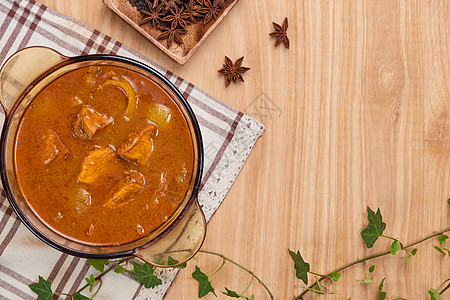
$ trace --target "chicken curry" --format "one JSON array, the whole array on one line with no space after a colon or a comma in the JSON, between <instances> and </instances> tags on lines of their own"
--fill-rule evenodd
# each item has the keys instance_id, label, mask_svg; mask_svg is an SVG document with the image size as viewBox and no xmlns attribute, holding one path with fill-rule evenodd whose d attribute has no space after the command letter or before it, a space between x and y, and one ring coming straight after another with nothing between
<instances>
[{"instance_id":1,"label":"chicken curry","mask_svg":"<svg viewBox=\"0 0 450 300\"><path fill-rule=\"evenodd\" d=\"M167 93L151 80L133 71L111 66L93 66L72 71L58 78L43 89L30 104L20 122L15 142L15 170L21 190L27 202L39 218L55 231L71 239L93 245L116 245L133 241L152 232L170 217L184 198L189 186L193 169L193 145L187 123L182 113Z\"/></svg>"}]
</instances>

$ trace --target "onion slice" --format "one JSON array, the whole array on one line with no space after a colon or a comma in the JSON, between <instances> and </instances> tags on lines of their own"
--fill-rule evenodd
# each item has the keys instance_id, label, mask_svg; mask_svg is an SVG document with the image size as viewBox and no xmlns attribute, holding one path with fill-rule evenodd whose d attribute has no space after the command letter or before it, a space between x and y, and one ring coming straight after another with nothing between
<instances>
[{"instance_id":1,"label":"onion slice","mask_svg":"<svg viewBox=\"0 0 450 300\"><path fill-rule=\"evenodd\" d=\"M124 114L125 117L130 118L133 114L137 107L137 100L135 91L130 82L124 77L120 77L116 80L117 79L110 79L104 82L102 85L103 86L115 85L116 86L123 90L126 94L128 98L128 104Z\"/></svg>"}]
</instances>

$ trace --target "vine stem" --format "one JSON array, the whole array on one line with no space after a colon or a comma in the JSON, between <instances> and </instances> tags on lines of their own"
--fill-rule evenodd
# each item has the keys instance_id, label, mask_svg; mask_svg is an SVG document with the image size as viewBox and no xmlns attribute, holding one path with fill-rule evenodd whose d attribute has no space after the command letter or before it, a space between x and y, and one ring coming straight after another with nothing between
<instances>
[{"instance_id":1,"label":"vine stem","mask_svg":"<svg viewBox=\"0 0 450 300\"><path fill-rule=\"evenodd\" d=\"M97 295L100 290L101 286L102 288L103 282L100 278L99 283L99 285L96 291L92 296L90 299L92 299Z\"/></svg>"},{"instance_id":2,"label":"vine stem","mask_svg":"<svg viewBox=\"0 0 450 300\"><path fill-rule=\"evenodd\" d=\"M116 264L120 265L121 264L130 260L134 258L135 257L130 257L123 259L117 262L112 266L109 267L105 270L99 274L94 278L95 280L96 281L103 277L103 276L111 271L116 268ZM82 291L88 287L89 287L89 284L86 284L80 288L77 292L81 293ZM98 290L97 291L98 293Z\"/></svg>"},{"instance_id":3,"label":"vine stem","mask_svg":"<svg viewBox=\"0 0 450 300\"><path fill-rule=\"evenodd\" d=\"M450 288L450 282L445 286L446 287L442 289L439 293L441 295L448 289ZM442 285L446 283L448 281L450 281L450 279L446 279L448 280L444 281L444 283L440 286L438 290L440 289Z\"/></svg>"},{"instance_id":4,"label":"vine stem","mask_svg":"<svg viewBox=\"0 0 450 300\"><path fill-rule=\"evenodd\" d=\"M313 289L317 284L318 283L324 280L330 276L333 272L339 272L355 265L363 263L369 260L384 256L390 254L390 251L387 251L380 253L363 258L355 261L337 269L327 274L320 277L317 282L311 285L304 291L298 296L293 299L296 300L303 299L303 296L307 294L307 293L311 291L308 289ZM450 231L450 228L447 228L438 232L425 237L417 241L402 247L402 249L406 249L414 246L434 237L435 237ZM443 291L447 290L450 286L449 284Z\"/></svg>"},{"instance_id":5,"label":"vine stem","mask_svg":"<svg viewBox=\"0 0 450 300\"><path fill-rule=\"evenodd\" d=\"M223 258L221 266L214 272L211 274L206 277L210 277L216 274L222 269L226 262L225 258L224 260Z\"/></svg>"},{"instance_id":6,"label":"vine stem","mask_svg":"<svg viewBox=\"0 0 450 300\"><path fill-rule=\"evenodd\" d=\"M246 288L240 295L241 296L243 296L245 294L252 284L254 279L254 276L252 275L250 282Z\"/></svg>"},{"instance_id":7,"label":"vine stem","mask_svg":"<svg viewBox=\"0 0 450 300\"><path fill-rule=\"evenodd\" d=\"M214 252L205 250L199 250L198 252L212 255L217 256L231 263L245 271L254 277L265 289L269 295L271 300L274 300L274 297L272 293L265 283L250 270L229 258L219 253Z\"/></svg>"},{"instance_id":8,"label":"vine stem","mask_svg":"<svg viewBox=\"0 0 450 300\"><path fill-rule=\"evenodd\" d=\"M397 241L397 239L389 236L381 235L379 236L387 239L390 239L396 241Z\"/></svg>"}]
</instances>

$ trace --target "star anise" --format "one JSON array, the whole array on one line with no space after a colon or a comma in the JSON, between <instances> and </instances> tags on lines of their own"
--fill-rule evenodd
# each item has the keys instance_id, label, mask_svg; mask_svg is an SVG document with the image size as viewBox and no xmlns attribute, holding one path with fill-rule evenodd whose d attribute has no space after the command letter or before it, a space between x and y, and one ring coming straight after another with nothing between
<instances>
[{"instance_id":1,"label":"star anise","mask_svg":"<svg viewBox=\"0 0 450 300\"><path fill-rule=\"evenodd\" d=\"M244 80L241 74L246 72L251 69L250 68L241 66L243 61L244 57L239 58L233 65L233 63L229 57L225 56L225 64L223 65L223 69L218 70L218 72L226 77L225 83L227 88L231 82L237 82L235 81L239 80L244 83Z\"/></svg>"},{"instance_id":2,"label":"star anise","mask_svg":"<svg viewBox=\"0 0 450 300\"><path fill-rule=\"evenodd\" d=\"M190 15L189 16L190 21L194 23L197 21L196 18L201 17L201 13L197 10L201 9L201 6L196 4L196 0L189 0L189 3L185 4L185 12Z\"/></svg>"},{"instance_id":3,"label":"star anise","mask_svg":"<svg viewBox=\"0 0 450 300\"><path fill-rule=\"evenodd\" d=\"M150 2L151 1L147 0L148 8L148 10L144 9L140 11L142 15L143 13L144 17L139 23L139 25L142 25L151 22L152 26L156 27L157 25L161 20L161 6L153 7Z\"/></svg>"},{"instance_id":4,"label":"star anise","mask_svg":"<svg viewBox=\"0 0 450 300\"><path fill-rule=\"evenodd\" d=\"M174 28L178 27L178 25L183 28L187 27L186 26L186 22L185 20L189 19L190 15L188 13L184 12L184 8L179 9L178 7L173 8L175 9L170 9L170 14L163 18L162 20L164 21L171 22L171 27Z\"/></svg>"},{"instance_id":5,"label":"star anise","mask_svg":"<svg viewBox=\"0 0 450 300\"><path fill-rule=\"evenodd\" d=\"M277 38L277 40L275 44L275 46L279 46L282 42L286 48L289 49L290 44L289 39L287 35L288 24L288 20L286 16L283 22L282 26L273 22L272 23L275 29L275 31L271 33L270 32L270 36Z\"/></svg>"},{"instance_id":6,"label":"star anise","mask_svg":"<svg viewBox=\"0 0 450 300\"><path fill-rule=\"evenodd\" d=\"M173 8L175 8L182 4L181 0L160 0L165 3L164 4L167 10L168 11Z\"/></svg>"},{"instance_id":7,"label":"star anise","mask_svg":"<svg viewBox=\"0 0 450 300\"><path fill-rule=\"evenodd\" d=\"M160 29L164 32L158 36L158 40L165 39L167 39L167 44L169 48L172 44L173 41L179 45L183 45L183 41L181 36L187 33L187 30L182 28L162 28Z\"/></svg>"},{"instance_id":8,"label":"star anise","mask_svg":"<svg viewBox=\"0 0 450 300\"><path fill-rule=\"evenodd\" d=\"M225 5L225 1L227 0L214 0L214 5L221 7L224 7Z\"/></svg>"},{"instance_id":9,"label":"star anise","mask_svg":"<svg viewBox=\"0 0 450 300\"><path fill-rule=\"evenodd\" d=\"M211 19L216 19L217 15L220 13L221 9L216 3L212 4L211 4L210 0L204 0L204 5L207 7L204 7L198 10L200 13L205 14L203 24L207 24Z\"/></svg>"},{"instance_id":10,"label":"star anise","mask_svg":"<svg viewBox=\"0 0 450 300\"><path fill-rule=\"evenodd\" d=\"M135 7L137 11L141 13L140 25L148 24L160 31L158 38L159 40L166 39L169 48L174 42L180 45L183 45L182 35L187 34L188 24L193 24L200 23L207 24L212 20L217 18L224 8L231 0L144 0L128 0L131 5Z\"/></svg>"},{"instance_id":11,"label":"star anise","mask_svg":"<svg viewBox=\"0 0 450 300\"><path fill-rule=\"evenodd\" d=\"M154 9L155 8L158 6L159 2L159 0L152 0L153 2L152 4L150 0L145 0L149 8L150 8L151 5Z\"/></svg>"}]
</instances>

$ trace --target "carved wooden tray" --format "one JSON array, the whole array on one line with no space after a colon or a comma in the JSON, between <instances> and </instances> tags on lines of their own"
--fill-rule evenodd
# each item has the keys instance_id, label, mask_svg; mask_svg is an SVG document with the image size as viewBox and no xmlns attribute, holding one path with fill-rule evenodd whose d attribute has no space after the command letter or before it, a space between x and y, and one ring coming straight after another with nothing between
<instances>
[{"instance_id":1,"label":"carved wooden tray","mask_svg":"<svg viewBox=\"0 0 450 300\"><path fill-rule=\"evenodd\" d=\"M183 37L183 44L179 45L174 43L168 48L166 40L159 40L157 39L161 32L149 24L139 25L139 23L142 18L141 14L136 8L132 6L128 0L103 0L103 3L152 42L164 52L181 65L184 65L197 49L230 11L235 6L239 0L230 0L226 1L225 6L216 19L211 21L205 25L201 21L195 24L191 24L186 27L188 31Z\"/></svg>"}]
</instances>

